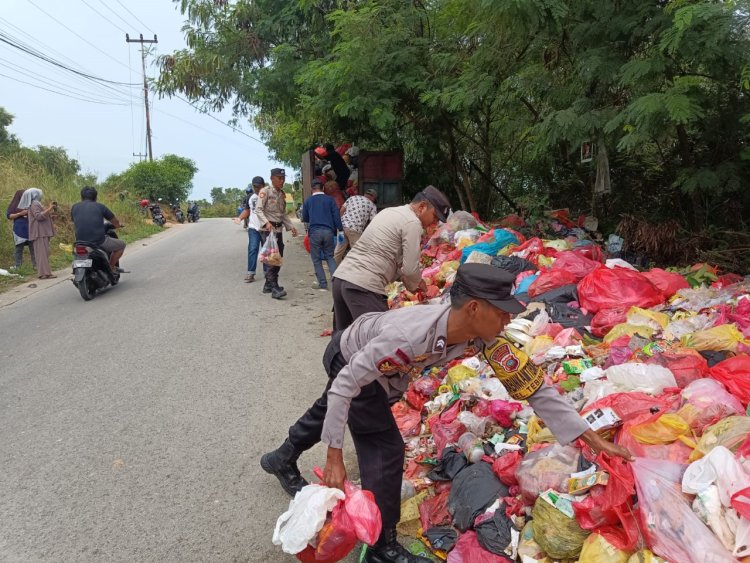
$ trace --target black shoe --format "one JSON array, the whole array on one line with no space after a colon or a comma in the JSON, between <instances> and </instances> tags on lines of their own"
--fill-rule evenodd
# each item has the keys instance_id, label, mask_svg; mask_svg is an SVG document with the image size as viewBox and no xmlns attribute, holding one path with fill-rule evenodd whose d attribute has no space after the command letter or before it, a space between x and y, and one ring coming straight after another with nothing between
<instances>
[{"instance_id":1,"label":"black shoe","mask_svg":"<svg viewBox=\"0 0 750 563\"><path fill-rule=\"evenodd\" d=\"M266 294L268 293L272 293L272 284L266 281L264 284L262 291L262 293Z\"/></svg>"},{"instance_id":2,"label":"black shoe","mask_svg":"<svg viewBox=\"0 0 750 563\"><path fill-rule=\"evenodd\" d=\"M405 548L397 542L397 534L395 529L383 531L383 535L376 545L368 548L363 559L364 563L433 563L430 559L415 555L411 553Z\"/></svg>"},{"instance_id":3,"label":"black shoe","mask_svg":"<svg viewBox=\"0 0 750 563\"><path fill-rule=\"evenodd\" d=\"M273 288L271 297L274 299L280 299L286 296L288 294L283 289L277 288Z\"/></svg>"},{"instance_id":4,"label":"black shoe","mask_svg":"<svg viewBox=\"0 0 750 563\"><path fill-rule=\"evenodd\" d=\"M285 492L293 497L305 486L309 484L301 475L296 462L300 454L295 450L293 445L287 439L282 446L278 449L262 456L260 463L263 470L268 473L276 476Z\"/></svg>"}]
</instances>

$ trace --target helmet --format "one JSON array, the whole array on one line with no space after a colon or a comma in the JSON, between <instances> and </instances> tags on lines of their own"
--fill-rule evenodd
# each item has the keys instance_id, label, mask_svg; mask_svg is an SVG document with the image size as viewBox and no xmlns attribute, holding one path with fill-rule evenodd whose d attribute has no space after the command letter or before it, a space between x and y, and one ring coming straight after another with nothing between
<instances>
[{"instance_id":1,"label":"helmet","mask_svg":"<svg viewBox=\"0 0 750 563\"><path fill-rule=\"evenodd\" d=\"M251 193L253 190L252 186L250 185L249 185L245 188L245 192L247 193Z\"/></svg>"},{"instance_id":2,"label":"helmet","mask_svg":"<svg viewBox=\"0 0 750 563\"><path fill-rule=\"evenodd\" d=\"M147 199L142 199L140 202L140 206L144 208L148 206L149 204L149 200Z\"/></svg>"}]
</instances>

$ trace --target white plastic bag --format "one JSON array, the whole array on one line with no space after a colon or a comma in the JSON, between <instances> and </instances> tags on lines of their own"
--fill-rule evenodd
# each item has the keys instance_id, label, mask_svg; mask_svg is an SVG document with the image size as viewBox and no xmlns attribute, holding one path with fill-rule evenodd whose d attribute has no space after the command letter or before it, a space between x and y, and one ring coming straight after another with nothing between
<instances>
[{"instance_id":1,"label":"white plastic bag","mask_svg":"<svg viewBox=\"0 0 750 563\"><path fill-rule=\"evenodd\" d=\"M637 391L656 395L660 393L666 388L673 387L677 387L676 380L670 370L661 366L638 363L626 363L619 365L611 366L605 371L607 379L616 386L618 391L626 392Z\"/></svg>"},{"instance_id":2,"label":"white plastic bag","mask_svg":"<svg viewBox=\"0 0 750 563\"><path fill-rule=\"evenodd\" d=\"M730 507L731 498L733 494L740 490L750 487L750 477L736 458L726 447L719 445L714 448L704 457L692 463L686 470L682 480L682 491L689 494L698 494L712 485L717 486L721 503L724 507Z\"/></svg>"},{"instance_id":3,"label":"white plastic bag","mask_svg":"<svg viewBox=\"0 0 750 563\"><path fill-rule=\"evenodd\" d=\"M284 552L290 554L296 554L302 551L321 529L325 522L327 514L339 501L345 498L344 491L315 484L311 484L304 487L289 504L289 509L278 518L274 531L272 540L274 545L281 545Z\"/></svg>"}]
</instances>

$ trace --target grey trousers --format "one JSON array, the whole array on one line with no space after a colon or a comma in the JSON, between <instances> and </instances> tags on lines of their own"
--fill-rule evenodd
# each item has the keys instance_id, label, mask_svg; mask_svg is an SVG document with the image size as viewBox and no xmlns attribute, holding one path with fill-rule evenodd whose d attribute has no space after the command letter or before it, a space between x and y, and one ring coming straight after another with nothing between
<instances>
[{"instance_id":1,"label":"grey trousers","mask_svg":"<svg viewBox=\"0 0 750 563\"><path fill-rule=\"evenodd\" d=\"M388 310L387 297L381 294L375 293L347 281L333 277L333 286L334 330L344 330L354 322L362 314L370 312L384 312Z\"/></svg>"},{"instance_id":2,"label":"grey trousers","mask_svg":"<svg viewBox=\"0 0 750 563\"><path fill-rule=\"evenodd\" d=\"M32 266L36 269L36 259L34 250L34 246L32 241L28 241L15 245L14 254L15 267L18 268L22 265L23 259L23 250L25 246L28 246L30 254Z\"/></svg>"}]
</instances>

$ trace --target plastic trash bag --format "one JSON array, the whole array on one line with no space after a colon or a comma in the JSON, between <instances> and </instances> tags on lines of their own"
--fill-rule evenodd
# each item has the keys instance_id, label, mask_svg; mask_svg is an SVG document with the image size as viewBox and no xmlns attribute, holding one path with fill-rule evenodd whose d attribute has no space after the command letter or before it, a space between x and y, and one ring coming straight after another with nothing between
<instances>
[{"instance_id":1,"label":"plastic trash bag","mask_svg":"<svg viewBox=\"0 0 750 563\"><path fill-rule=\"evenodd\" d=\"M323 527L318 534L318 540L314 554L315 556L314 561L336 562L346 557L354 548L358 541L348 510L344 508L343 502L335 506L332 511L330 519L326 521Z\"/></svg>"},{"instance_id":2,"label":"plastic trash bag","mask_svg":"<svg viewBox=\"0 0 750 563\"><path fill-rule=\"evenodd\" d=\"M709 370L707 362L697 351L686 348L669 350L662 353L658 353L646 360L646 363L652 365L660 365L670 370L674 376L677 384L680 388L684 388L699 379L707 377Z\"/></svg>"},{"instance_id":3,"label":"plastic trash bag","mask_svg":"<svg viewBox=\"0 0 750 563\"><path fill-rule=\"evenodd\" d=\"M493 257L498 255L501 250L510 244L519 244L519 239L512 232L502 229L497 229L492 232L492 237L487 242L480 242L466 247L462 250L461 257L461 263L464 263L472 252L479 252Z\"/></svg>"},{"instance_id":4,"label":"plastic trash bag","mask_svg":"<svg viewBox=\"0 0 750 563\"><path fill-rule=\"evenodd\" d=\"M603 267L603 264L599 261L588 258L581 251L567 251L559 252L556 256L552 268L554 270L562 270L567 271L575 276L577 282L596 269Z\"/></svg>"},{"instance_id":5,"label":"plastic trash bag","mask_svg":"<svg viewBox=\"0 0 750 563\"><path fill-rule=\"evenodd\" d=\"M398 401L391 408L396 423L401 434L404 439L419 435L421 427L421 415L419 411L412 408L404 401Z\"/></svg>"},{"instance_id":6,"label":"plastic trash bag","mask_svg":"<svg viewBox=\"0 0 750 563\"><path fill-rule=\"evenodd\" d=\"M601 535L593 532L584 542L581 552L578 559L578 563L627 563L630 554L628 551L620 550L611 544Z\"/></svg>"},{"instance_id":7,"label":"plastic trash bag","mask_svg":"<svg viewBox=\"0 0 750 563\"><path fill-rule=\"evenodd\" d=\"M570 446L563 446L559 444L554 444L526 455L518 466L516 473L516 478L521 489L521 493L528 502L533 502L539 494L549 489L560 491L565 491L569 475L578 471L580 452L577 448Z\"/></svg>"},{"instance_id":8,"label":"plastic trash bag","mask_svg":"<svg viewBox=\"0 0 750 563\"><path fill-rule=\"evenodd\" d=\"M734 324L725 324L690 334L681 338L683 345L701 351L728 351L733 352L737 349L738 345L744 341L744 337Z\"/></svg>"},{"instance_id":9,"label":"plastic trash bag","mask_svg":"<svg viewBox=\"0 0 750 563\"><path fill-rule=\"evenodd\" d=\"M690 462L695 461L706 455L713 449L718 446L723 446L735 453L743 443L750 435L750 417L744 416L730 416L707 428L690 457Z\"/></svg>"},{"instance_id":10,"label":"plastic trash bag","mask_svg":"<svg viewBox=\"0 0 750 563\"><path fill-rule=\"evenodd\" d=\"M452 515L454 526L462 532L468 530L472 525L475 518L500 497L508 496L508 488L500 482L489 464L481 462L469 466L462 470L453 480L448 501L448 511Z\"/></svg>"},{"instance_id":11,"label":"plastic trash bag","mask_svg":"<svg viewBox=\"0 0 750 563\"><path fill-rule=\"evenodd\" d=\"M625 336L631 337L637 335L650 340L654 333L654 329L647 326L624 323L625 324L619 324L612 328L608 334L604 338L605 343L609 344L622 337Z\"/></svg>"},{"instance_id":12,"label":"plastic trash bag","mask_svg":"<svg viewBox=\"0 0 750 563\"><path fill-rule=\"evenodd\" d=\"M587 275L578 285L579 301L582 307L592 312L597 312L602 309L636 306L646 308L654 306L663 302L662 294L648 279L638 272L623 268L599 268Z\"/></svg>"},{"instance_id":13,"label":"plastic trash bag","mask_svg":"<svg viewBox=\"0 0 750 563\"><path fill-rule=\"evenodd\" d=\"M505 428L511 427L515 418L516 413L520 412L523 408L522 404L518 402L499 400L494 400L490 402L490 414L499 424Z\"/></svg>"},{"instance_id":14,"label":"plastic trash bag","mask_svg":"<svg viewBox=\"0 0 750 563\"><path fill-rule=\"evenodd\" d=\"M528 288L528 294L532 299L555 289L568 285L577 283L580 280L575 275L565 270L549 270L541 273Z\"/></svg>"},{"instance_id":15,"label":"plastic trash bag","mask_svg":"<svg viewBox=\"0 0 750 563\"><path fill-rule=\"evenodd\" d=\"M670 298L680 290L685 289L690 287L689 283L682 275L657 268L656 268L642 274L661 292L665 300Z\"/></svg>"},{"instance_id":16,"label":"plastic trash bag","mask_svg":"<svg viewBox=\"0 0 750 563\"><path fill-rule=\"evenodd\" d=\"M534 533L534 538L541 548L551 559L574 559L580 554L583 544L589 533L581 528L575 519L567 516L542 498L538 498L535 502L532 511L532 525Z\"/></svg>"},{"instance_id":17,"label":"plastic trash bag","mask_svg":"<svg viewBox=\"0 0 750 563\"><path fill-rule=\"evenodd\" d=\"M304 487L290 502L288 510L278 518L273 535L273 545L280 545L285 553L294 554L301 552L322 528L326 520L327 514L341 500L345 499L345 492L313 483Z\"/></svg>"},{"instance_id":18,"label":"plastic trash bag","mask_svg":"<svg viewBox=\"0 0 750 563\"><path fill-rule=\"evenodd\" d=\"M702 378L694 381L683 390L682 395L684 402L678 413L690 426L692 430L700 435L704 433L704 429L731 415L740 415L745 412L743 406L736 397L729 393L718 380L707 378Z\"/></svg>"},{"instance_id":19,"label":"plastic trash bag","mask_svg":"<svg viewBox=\"0 0 750 563\"><path fill-rule=\"evenodd\" d=\"M448 444L457 443L459 437L466 432L466 428L457 419L450 423L444 423L439 420L439 417L435 417L429 420L434 442L438 453L438 458L442 457L442 452Z\"/></svg>"},{"instance_id":20,"label":"plastic trash bag","mask_svg":"<svg viewBox=\"0 0 750 563\"><path fill-rule=\"evenodd\" d=\"M668 413L659 417L657 420L632 427L630 430L631 434L642 444L670 444L682 436L689 434L690 430L688 423L677 414Z\"/></svg>"},{"instance_id":21,"label":"plastic trash bag","mask_svg":"<svg viewBox=\"0 0 750 563\"><path fill-rule=\"evenodd\" d=\"M644 413L624 423L618 435L618 443L629 450L635 457L639 457L682 464L687 464L689 458L692 454L694 445L684 436L669 444L659 444L653 445L640 443L631 432L632 428L644 424L652 423L658 420L664 413L657 412L653 413Z\"/></svg>"},{"instance_id":22,"label":"plastic trash bag","mask_svg":"<svg viewBox=\"0 0 750 563\"><path fill-rule=\"evenodd\" d=\"M518 485L518 481L516 477L516 470L524 455L519 451L510 451L499 457L493 462L492 469L502 483L507 486L510 487Z\"/></svg>"},{"instance_id":23,"label":"plastic trash bag","mask_svg":"<svg viewBox=\"0 0 750 563\"><path fill-rule=\"evenodd\" d=\"M745 497L750 489L750 476L742 465L728 449L722 446L717 446L704 457L688 466L682 478L682 491L688 494L698 494L715 485L720 504L726 508L733 507L746 518L750 511L744 501Z\"/></svg>"},{"instance_id":24,"label":"plastic trash bag","mask_svg":"<svg viewBox=\"0 0 750 563\"><path fill-rule=\"evenodd\" d=\"M669 316L664 313L636 307L632 307L627 314L627 323L634 325L639 325L648 326L655 330L663 329L669 324L670 320Z\"/></svg>"},{"instance_id":25,"label":"plastic trash bag","mask_svg":"<svg viewBox=\"0 0 750 563\"><path fill-rule=\"evenodd\" d=\"M722 383L727 389L731 393L741 402L744 407L747 407L750 402L750 356L744 355L739 355L722 361L710 368L710 373L711 377Z\"/></svg>"},{"instance_id":26,"label":"plastic trash bag","mask_svg":"<svg viewBox=\"0 0 750 563\"><path fill-rule=\"evenodd\" d=\"M624 307L618 307L610 309L601 309L595 314L591 322L592 333L598 337L602 337L606 335L617 325L625 323L628 309Z\"/></svg>"},{"instance_id":27,"label":"plastic trash bag","mask_svg":"<svg viewBox=\"0 0 750 563\"><path fill-rule=\"evenodd\" d=\"M679 484L684 469L682 465L667 462L637 458L632 464L637 490L643 532L648 545L654 552L670 561L685 563L705 563L707 554L711 554L713 563L734 563L735 560L718 539L690 508Z\"/></svg>"},{"instance_id":28,"label":"plastic trash bag","mask_svg":"<svg viewBox=\"0 0 750 563\"><path fill-rule=\"evenodd\" d=\"M506 563L510 561L508 557L497 555L486 550L479 544L476 532L469 531L461 534L455 546L448 554L447 563Z\"/></svg>"},{"instance_id":29,"label":"plastic trash bag","mask_svg":"<svg viewBox=\"0 0 750 563\"><path fill-rule=\"evenodd\" d=\"M270 233L261 248L259 257L261 262L271 267L277 266L281 266L283 261L275 233Z\"/></svg>"},{"instance_id":30,"label":"plastic trash bag","mask_svg":"<svg viewBox=\"0 0 750 563\"><path fill-rule=\"evenodd\" d=\"M449 525L451 522L451 516L447 508L450 489L446 488L435 495L424 500L419 506L420 522L424 530L440 526Z\"/></svg>"},{"instance_id":31,"label":"plastic trash bag","mask_svg":"<svg viewBox=\"0 0 750 563\"><path fill-rule=\"evenodd\" d=\"M377 540L380 535L382 526L381 514L375 500L374 495L371 491L364 490L354 485L346 480L344 485L346 496L343 505L349 517L349 520L358 540L369 545L373 545Z\"/></svg>"},{"instance_id":32,"label":"plastic trash bag","mask_svg":"<svg viewBox=\"0 0 750 563\"><path fill-rule=\"evenodd\" d=\"M666 388L670 388L678 386L671 372L667 369L659 366L635 363L627 363L610 367L605 371L607 379L617 387L618 391L628 392L633 391L638 391L655 395L660 393Z\"/></svg>"},{"instance_id":33,"label":"plastic trash bag","mask_svg":"<svg viewBox=\"0 0 750 563\"><path fill-rule=\"evenodd\" d=\"M467 431L474 434L479 437L483 436L486 429L487 419L483 417L480 417L469 411L463 411L458 415L457 420L466 427Z\"/></svg>"}]
</instances>

